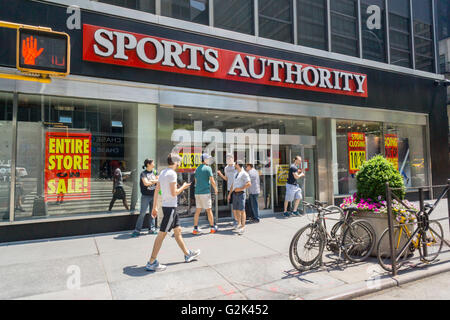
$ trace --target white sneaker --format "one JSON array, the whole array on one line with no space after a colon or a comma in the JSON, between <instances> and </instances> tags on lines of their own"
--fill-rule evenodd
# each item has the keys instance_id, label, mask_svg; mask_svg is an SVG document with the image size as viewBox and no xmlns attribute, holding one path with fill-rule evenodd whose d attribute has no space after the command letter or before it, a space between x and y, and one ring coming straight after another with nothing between
<instances>
[{"instance_id":1,"label":"white sneaker","mask_svg":"<svg viewBox=\"0 0 450 320\"><path fill-rule=\"evenodd\" d=\"M237 224L233 229L233 231L237 232L239 230L243 227L242 226L241 224Z\"/></svg>"},{"instance_id":2,"label":"white sneaker","mask_svg":"<svg viewBox=\"0 0 450 320\"><path fill-rule=\"evenodd\" d=\"M240 228L237 232L239 236L240 235L244 234L245 228L244 227Z\"/></svg>"}]
</instances>

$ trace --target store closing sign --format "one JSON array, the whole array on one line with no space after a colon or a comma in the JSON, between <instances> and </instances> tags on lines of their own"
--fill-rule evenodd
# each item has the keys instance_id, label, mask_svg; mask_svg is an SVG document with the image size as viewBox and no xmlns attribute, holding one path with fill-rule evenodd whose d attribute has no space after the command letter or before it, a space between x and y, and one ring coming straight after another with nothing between
<instances>
[{"instance_id":1,"label":"store closing sign","mask_svg":"<svg viewBox=\"0 0 450 320\"><path fill-rule=\"evenodd\" d=\"M361 97L367 97L367 75L351 72L265 57L188 43L91 25L83 24L83 60L87 61L186 74L191 75L283 87Z\"/></svg>"},{"instance_id":2,"label":"store closing sign","mask_svg":"<svg viewBox=\"0 0 450 320\"><path fill-rule=\"evenodd\" d=\"M349 173L354 174L359 171L359 169L362 164L366 159L366 145L365 134L360 132L348 132L348 146L349 168Z\"/></svg>"},{"instance_id":3,"label":"store closing sign","mask_svg":"<svg viewBox=\"0 0 450 320\"><path fill-rule=\"evenodd\" d=\"M397 171L399 169L398 164L398 138L396 134L386 134L384 135L385 155L386 159L393 164Z\"/></svg>"},{"instance_id":4,"label":"store closing sign","mask_svg":"<svg viewBox=\"0 0 450 320\"><path fill-rule=\"evenodd\" d=\"M90 199L91 157L91 133L85 133L46 132L46 139L45 188L45 201L50 202L60 200L66 201L71 200Z\"/></svg>"}]
</instances>

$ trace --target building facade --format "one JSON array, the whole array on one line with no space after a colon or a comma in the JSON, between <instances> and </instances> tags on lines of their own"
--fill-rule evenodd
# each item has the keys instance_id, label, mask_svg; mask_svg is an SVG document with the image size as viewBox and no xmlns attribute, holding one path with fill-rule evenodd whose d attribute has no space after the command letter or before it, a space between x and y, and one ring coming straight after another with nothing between
<instances>
[{"instance_id":1,"label":"building facade","mask_svg":"<svg viewBox=\"0 0 450 320\"><path fill-rule=\"evenodd\" d=\"M377 154L387 155L401 173L408 188L446 183L449 173L449 157L442 150L448 146L448 119L445 87L436 85L445 78L439 74L437 43L436 1L393 0L241 0L69 1L0 0L0 20L50 28L69 34L71 45L71 73L66 78L53 78L50 84L0 79L0 135L1 139L0 242L133 229L137 215L125 210L119 200L108 213L112 192L112 177L115 169L120 167L124 175L124 189L131 208L139 211L139 175L145 157L155 159L158 171L165 167L167 155L175 150L183 156L183 164L179 171L179 181L191 181L201 153L207 151L214 156L213 172L224 169L226 153L255 166L261 175L260 208L269 212L282 210L286 169L294 155L302 155L306 178L302 181L305 199L338 203L356 190L355 175L359 163ZM0 68L2 73L14 73L16 62L16 31L0 28ZM219 193L214 200L214 211L219 218L231 216L226 201L226 183L218 178ZM193 189L180 195L179 213L184 217L192 216L195 206Z\"/></svg>"}]
</instances>

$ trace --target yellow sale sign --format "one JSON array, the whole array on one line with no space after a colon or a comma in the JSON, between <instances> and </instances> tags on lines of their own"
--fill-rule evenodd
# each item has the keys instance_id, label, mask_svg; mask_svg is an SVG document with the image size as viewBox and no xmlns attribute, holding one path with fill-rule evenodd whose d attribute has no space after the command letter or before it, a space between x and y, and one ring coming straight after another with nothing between
<instances>
[{"instance_id":1,"label":"yellow sale sign","mask_svg":"<svg viewBox=\"0 0 450 320\"><path fill-rule=\"evenodd\" d=\"M356 173L358 171L362 164L366 159L366 142L364 133L356 132L348 132L348 146L349 168L349 173L352 174Z\"/></svg>"}]
</instances>

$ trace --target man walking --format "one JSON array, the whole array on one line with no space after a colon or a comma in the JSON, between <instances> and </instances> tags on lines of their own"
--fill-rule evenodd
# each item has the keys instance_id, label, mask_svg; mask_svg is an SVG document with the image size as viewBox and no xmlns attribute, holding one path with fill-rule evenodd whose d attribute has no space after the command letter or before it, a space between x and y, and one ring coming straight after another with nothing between
<instances>
[{"instance_id":1,"label":"man walking","mask_svg":"<svg viewBox=\"0 0 450 320\"><path fill-rule=\"evenodd\" d=\"M299 216L304 213L298 213L298 208L300 201L302 198L302 190L299 186L297 181L299 178L304 177L304 172L300 168L302 161L301 156L296 156L293 160L293 164L289 167L288 179L286 185L286 192L284 204L284 213L283 213L285 217L288 217L292 214L287 211L289 202L294 201L294 206L293 210L292 215Z\"/></svg>"},{"instance_id":2,"label":"man walking","mask_svg":"<svg viewBox=\"0 0 450 320\"><path fill-rule=\"evenodd\" d=\"M233 183L231 187L231 191L228 197L229 199L233 193L233 208L236 212L238 224L235 229L236 232L241 235L244 233L245 229L246 214L245 211L245 190L251 186L250 178L247 172L243 168L244 165L242 161L239 160L235 165L237 172Z\"/></svg>"},{"instance_id":3,"label":"man walking","mask_svg":"<svg viewBox=\"0 0 450 320\"><path fill-rule=\"evenodd\" d=\"M260 192L260 179L258 171L253 167L253 164L247 164L246 169L251 181L251 185L248 189L249 199L249 207L251 214L251 221L257 223L261 222L259 216L258 197Z\"/></svg>"},{"instance_id":4,"label":"man walking","mask_svg":"<svg viewBox=\"0 0 450 320\"><path fill-rule=\"evenodd\" d=\"M193 234L200 234L201 232L198 228L198 224L199 216L202 210L205 209L207 214L208 219L210 226L210 233L215 233L218 229L216 224L214 223L214 219L211 208L212 207L211 198L211 192L210 188L212 184L212 186L216 195L218 194L218 190L215 182L213 176L212 170L210 166L208 166L211 156L205 153L201 157L202 164L196 169L195 174L195 194L196 210L194 216L194 227Z\"/></svg>"},{"instance_id":5,"label":"man walking","mask_svg":"<svg viewBox=\"0 0 450 320\"><path fill-rule=\"evenodd\" d=\"M232 154L227 154L226 157L226 161L227 165L224 169L225 176L219 169L218 174L223 180L227 181L227 187L228 193L227 195L228 203L233 202L233 198L231 194L231 187L233 183L235 177L237 173L237 171L235 167L234 158ZM239 224L238 219L237 212L233 209L232 209L235 222L234 227L235 227Z\"/></svg>"},{"instance_id":6,"label":"man walking","mask_svg":"<svg viewBox=\"0 0 450 320\"><path fill-rule=\"evenodd\" d=\"M200 250L188 250L182 238L180 225L178 215L176 211L177 203L177 196L190 187L190 183L184 182L181 188L177 188L177 175L175 171L181 162L181 157L176 154L169 154L168 159L168 168L163 170L160 174L154 196L152 213L152 217L156 218L158 211L157 207L159 192L161 189L162 204L163 218L160 226L160 230L155 240L151 256L146 266L146 271L162 271L166 269L166 266L159 263L157 259L157 256L161 248L163 241L167 234L169 232L173 229L176 242L184 254L185 262L190 262L200 254Z\"/></svg>"}]
</instances>

